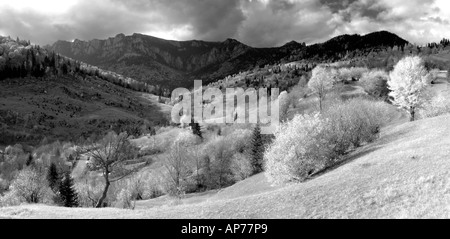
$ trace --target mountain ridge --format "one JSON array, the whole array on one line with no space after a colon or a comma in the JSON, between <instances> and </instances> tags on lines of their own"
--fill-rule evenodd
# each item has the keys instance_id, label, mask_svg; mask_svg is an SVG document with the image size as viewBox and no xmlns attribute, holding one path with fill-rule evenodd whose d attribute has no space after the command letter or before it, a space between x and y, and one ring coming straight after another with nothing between
<instances>
[{"instance_id":1,"label":"mountain ridge","mask_svg":"<svg viewBox=\"0 0 450 239\"><path fill-rule=\"evenodd\" d=\"M168 88L191 86L194 79L203 80L205 84L258 66L277 63L281 61L292 61L305 59L319 62L329 60L336 60L349 51L373 49L383 47L403 46L410 43L391 32L381 31L362 35L343 35L335 37L323 43L308 45L294 41L290 41L282 46L276 47L257 48L249 46L235 39L229 38L221 42L211 42L199 40L180 41L168 40L137 33L127 36L121 33L103 40L96 39L89 41L76 40L72 42L64 41L58 41L47 48L65 56L91 64L150 84L161 85Z\"/></svg>"}]
</instances>

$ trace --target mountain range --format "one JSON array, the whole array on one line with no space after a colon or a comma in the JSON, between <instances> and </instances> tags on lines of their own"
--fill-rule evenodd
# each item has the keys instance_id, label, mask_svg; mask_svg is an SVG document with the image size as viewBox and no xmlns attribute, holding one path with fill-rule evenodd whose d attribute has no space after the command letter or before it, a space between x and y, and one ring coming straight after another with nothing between
<instances>
[{"instance_id":1,"label":"mountain range","mask_svg":"<svg viewBox=\"0 0 450 239\"><path fill-rule=\"evenodd\" d=\"M72 42L66 41L58 41L47 48L62 55L124 75L149 84L156 85L169 89L192 86L194 79L201 79L206 84L255 67L282 62L305 60L316 62L333 61L346 58L349 54L353 57L358 53L363 54L377 49L397 46L402 47L409 43L396 35L386 31L382 31L363 35L344 35L336 37L326 42L310 45L293 41L279 47L265 48L255 48L244 44L234 39L228 39L222 42L211 42L195 40L187 41L179 41L167 40L140 34L135 34L128 36L122 34L103 40L82 41L77 39Z\"/></svg>"}]
</instances>

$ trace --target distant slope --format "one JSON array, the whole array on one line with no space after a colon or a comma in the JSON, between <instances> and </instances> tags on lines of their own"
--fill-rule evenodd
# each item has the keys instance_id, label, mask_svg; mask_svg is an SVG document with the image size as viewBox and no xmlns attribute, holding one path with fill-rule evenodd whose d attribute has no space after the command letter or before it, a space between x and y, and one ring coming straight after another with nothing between
<instances>
[{"instance_id":1,"label":"distant slope","mask_svg":"<svg viewBox=\"0 0 450 239\"><path fill-rule=\"evenodd\" d=\"M147 86L134 80L75 61L33 45L26 41L17 41L10 38L0 36L0 146L21 143L25 143L35 145L44 139L50 140L75 141L82 137L86 138L92 135L102 134L109 130L120 132L126 131L133 135L140 135L141 131L159 124L164 124L168 122L170 107L163 106L156 101L152 95L133 91L127 88L141 88L144 92Z\"/></svg>"},{"instance_id":2,"label":"distant slope","mask_svg":"<svg viewBox=\"0 0 450 239\"><path fill-rule=\"evenodd\" d=\"M36 144L45 137L51 140L78 140L81 136L86 138L93 134L100 134L109 130L124 131L132 131L143 126L146 122L150 126L166 122L169 114L155 102L147 98L142 97L143 93L135 92L94 77L83 78L70 76L63 76L55 78L48 77L43 79L24 78L0 81L0 126L1 135L0 140L0 145L14 144L18 142Z\"/></svg>"},{"instance_id":3,"label":"distant slope","mask_svg":"<svg viewBox=\"0 0 450 239\"><path fill-rule=\"evenodd\" d=\"M381 138L375 143L367 146L355 152L346 164L324 175L303 184L296 184L250 196L186 205L132 211L113 209L69 209L35 205L6 208L0 209L0 217L13 218L450 218L450 191L450 168L449 157L450 133L449 115L441 117L387 127L383 130Z\"/></svg>"},{"instance_id":4,"label":"distant slope","mask_svg":"<svg viewBox=\"0 0 450 239\"><path fill-rule=\"evenodd\" d=\"M205 84L216 81L230 75L254 68L256 66L263 66L283 61L305 60L320 61L330 61L343 58L350 53L358 52L363 53L382 48L405 45L409 42L389 32L378 32L363 36L357 35L346 35L334 38L324 43L308 46L292 41L280 47L266 48L253 48L230 38L223 42L187 41L170 41L140 34L135 34L128 36L121 34L105 40L81 41L77 39L73 42L59 41L48 48L64 55L109 70L152 84L160 85L170 89L182 86L193 86L193 79L202 79Z\"/></svg>"}]
</instances>

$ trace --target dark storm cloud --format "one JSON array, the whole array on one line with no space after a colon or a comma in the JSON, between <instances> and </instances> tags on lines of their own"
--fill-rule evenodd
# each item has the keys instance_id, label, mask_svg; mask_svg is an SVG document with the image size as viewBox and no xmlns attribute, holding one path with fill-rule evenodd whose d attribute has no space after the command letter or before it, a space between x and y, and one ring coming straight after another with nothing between
<instances>
[{"instance_id":1,"label":"dark storm cloud","mask_svg":"<svg viewBox=\"0 0 450 239\"><path fill-rule=\"evenodd\" d=\"M200 39L211 40L224 39L234 35L240 25L245 19L242 11L240 7L240 0L192 0L188 1L184 0L174 0L170 1L164 0L149 0L145 1L139 0L121 1L115 0L113 1L121 4L131 11L144 13L150 13L159 16L159 20L162 28L168 27L172 27L188 26L191 31L192 36Z\"/></svg>"},{"instance_id":2,"label":"dark storm cloud","mask_svg":"<svg viewBox=\"0 0 450 239\"><path fill-rule=\"evenodd\" d=\"M317 1L308 0L300 1L278 0L270 1L247 1L243 3L243 8L247 9L246 14L247 19L242 24L237 35L239 39L249 44L256 46L278 46L287 43L288 41L295 40L301 42L312 42L324 39L332 34L334 30L333 26L327 23L332 17L331 12Z\"/></svg>"},{"instance_id":3,"label":"dark storm cloud","mask_svg":"<svg viewBox=\"0 0 450 239\"><path fill-rule=\"evenodd\" d=\"M126 0L79 0L65 12L51 13L43 11L23 10L7 7L15 4L11 2L0 8L0 33L30 39L34 42L42 44L52 43L58 39L71 40L76 38L86 40L97 38L106 38L121 33L130 34L135 32L182 40L195 39L222 41L228 38L235 38L249 45L264 47L281 45L292 40L310 43L322 41L339 34L350 33L365 33L378 30L390 30L414 42L423 42L435 40L448 33L449 17L448 7L442 6L448 1L438 0L411 0L407 1L393 0L346 0L342 1L330 0Z\"/></svg>"}]
</instances>

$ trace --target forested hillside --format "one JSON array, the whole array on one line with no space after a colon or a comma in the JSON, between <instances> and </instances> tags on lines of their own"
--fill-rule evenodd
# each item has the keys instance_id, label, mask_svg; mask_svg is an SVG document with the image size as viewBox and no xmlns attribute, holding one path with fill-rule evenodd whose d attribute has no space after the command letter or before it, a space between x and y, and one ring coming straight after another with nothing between
<instances>
[{"instance_id":1,"label":"forested hillside","mask_svg":"<svg viewBox=\"0 0 450 239\"><path fill-rule=\"evenodd\" d=\"M159 107L139 96L152 89L146 84L73 60L18 39L14 40L8 37L0 37L0 145L14 144L18 142L36 144L44 139L51 140L77 140L81 137L87 138L94 134L100 134L109 129L115 130L119 132L127 131L132 134L154 125L167 122L166 118L159 111ZM144 93L139 93L134 90L139 90Z\"/></svg>"}]
</instances>

